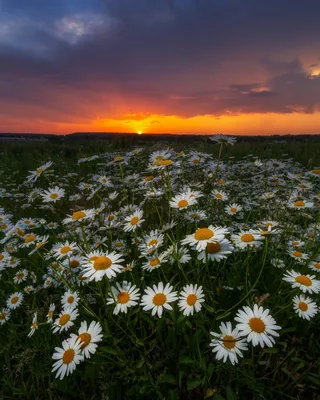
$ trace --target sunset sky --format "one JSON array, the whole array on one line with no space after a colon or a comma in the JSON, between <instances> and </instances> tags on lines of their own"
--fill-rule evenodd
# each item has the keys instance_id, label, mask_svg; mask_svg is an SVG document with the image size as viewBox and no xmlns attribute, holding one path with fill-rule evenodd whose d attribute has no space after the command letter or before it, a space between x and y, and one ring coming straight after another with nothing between
<instances>
[{"instance_id":1,"label":"sunset sky","mask_svg":"<svg viewBox=\"0 0 320 400\"><path fill-rule=\"evenodd\" d=\"M130 132L157 133L161 132L184 133L267 134L290 133L320 133L320 0L63 0L0 0L0 132L70 133L78 131Z\"/></svg>"}]
</instances>

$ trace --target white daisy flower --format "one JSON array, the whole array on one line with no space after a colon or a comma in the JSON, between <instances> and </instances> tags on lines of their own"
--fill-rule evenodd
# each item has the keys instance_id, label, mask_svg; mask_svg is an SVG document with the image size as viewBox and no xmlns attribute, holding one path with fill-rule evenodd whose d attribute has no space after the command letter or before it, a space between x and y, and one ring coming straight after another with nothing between
<instances>
[{"instance_id":1,"label":"white daisy flower","mask_svg":"<svg viewBox=\"0 0 320 400\"><path fill-rule=\"evenodd\" d=\"M81 353L81 343L80 339L76 338L72 338L62 341L62 348L55 347L55 352L52 357L53 360L56 360L53 365L52 372L57 371L56 376L54 377L62 379L72 373L76 369L76 365L85 359Z\"/></svg>"},{"instance_id":2,"label":"white daisy flower","mask_svg":"<svg viewBox=\"0 0 320 400\"><path fill-rule=\"evenodd\" d=\"M52 249L54 256L58 259L60 259L67 256L71 256L74 252L78 250L78 247L76 243L75 242L69 243L69 241L64 242L66 243L57 243Z\"/></svg>"},{"instance_id":3,"label":"white daisy flower","mask_svg":"<svg viewBox=\"0 0 320 400\"><path fill-rule=\"evenodd\" d=\"M163 282L159 282L158 286L154 285L145 289L145 293L142 298L141 305L145 311L152 310L152 316L158 315L159 318L161 318L163 311L163 309L172 310L172 305L168 304L177 300L177 292L173 292L173 287L168 283L164 288Z\"/></svg>"},{"instance_id":4,"label":"white daisy flower","mask_svg":"<svg viewBox=\"0 0 320 400\"><path fill-rule=\"evenodd\" d=\"M227 256L233 252L234 248L230 241L226 239L222 239L211 243L208 243L206 249L198 254L198 259L204 262L206 262L207 259L219 262L223 259L227 258Z\"/></svg>"},{"instance_id":5,"label":"white daisy flower","mask_svg":"<svg viewBox=\"0 0 320 400\"><path fill-rule=\"evenodd\" d=\"M70 216L66 218L63 220L63 224L65 224L75 222L79 222L83 221L87 219L94 219L95 215L95 210L93 209L85 209L74 212L71 216Z\"/></svg>"},{"instance_id":6,"label":"white daisy flower","mask_svg":"<svg viewBox=\"0 0 320 400\"><path fill-rule=\"evenodd\" d=\"M223 362L226 362L228 358L234 366L234 364L238 363L238 357L243 357L242 351L246 351L248 349L247 344L245 339L242 339L237 328L233 329L232 328L231 322L222 322L219 327L220 331L219 333L213 332L209 332L214 338L211 340L210 345L213 349L212 348L213 353L216 353L216 359L219 360L223 359Z\"/></svg>"},{"instance_id":7,"label":"white daisy flower","mask_svg":"<svg viewBox=\"0 0 320 400\"><path fill-rule=\"evenodd\" d=\"M247 341L252 343L253 347L259 345L263 348L265 344L269 347L272 347L275 342L273 336L277 337L279 335L276 331L282 328L277 325L275 320L269 313L269 309L264 309L255 304L253 310L249 307L245 306L244 305L243 310L239 310L235 318L238 323L236 327L239 331L241 336L246 336Z\"/></svg>"},{"instance_id":8,"label":"white daisy flower","mask_svg":"<svg viewBox=\"0 0 320 400\"><path fill-rule=\"evenodd\" d=\"M78 331L78 335L71 334L71 339L80 340L81 346L80 345L81 353L85 358L89 358L95 353L98 346L97 343L101 341L103 337L102 332L102 328L99 322L93 321L90 323L89 328L86 321L82 321L80 327Z\"/></svg>"},{"instance_id":9,"label":"white daisy flower","mask_svg":"<svg viewBox=\"0 0 320 400\"><path fill-rule=\"evenodd\" d=\"M305 253L303 253L295 249L289 249L287 252L291 257L301 261L301 260L305 260L309 258L309 255Z\"/></svg>"},{"instance_id":10,"label":"white daisy flower","mask_svg":"<svg viewBox=\"0 0 320 400\"><path fill-rule=\"evenodd\" d=\"M38 330L37 314L37 312L35 312L34 315L32 322L32 324L30 328L30 333L29 331L28 337L31 337L34 333L37 328Z\"/></svg>"},{"instance_id":11,"label":"white daisy flower","mask_svg":"<svg viewBox=\"0 0 320 400\"><path fill-rule=\"evenodd\" d=\"M198 202L197 201L195 197L190 197L190 194L188 193L184 193L174 196L170 202L169 203L170 207L180 210L186 209L186 208L194 205Z\"/></svg>"},{"instance_id":12,"label":"white daisy flower","mask_svg":"<svg viewBox=\"0 0 320 400\"><path fill-rule=\"evenodd\" d=\"M34 171L30 171L29 170L30 174L27 178L27 182L33 181L34 182L36 181L41 174L49 168L54 163L50 162L46 162L48 163L42 165Z\"/></svg>"},{"instance_id":13,"label":"white daisy flower","mask_svg":"<svg viewBox=\"0 0 320 400\"><path fill-rule=\"evenodd\" d=\"M90 282L93 280L98 281L102 280L105 275L109 279L116 276L117 273L121 272L123 266L117 263L122 263L124 260L121 255L116 254L115 252L107 253L97 250L96 252L90 253L85 257L84 257L82 266L83 272L83 278L88 278Z\"/></svg>"},{"instance_id":14,"label":"white daisy flower","mask_svg":"<svg viewBox=\"0 0 320 400\"><path fill-rule=\"evenodd\" d=\"M201 303L205 301L202 286L199 286L190 284L183 287L183 290L180 292L178 305L180 310L186 316L193 315L194 311L199 312L202 306Z\"/></svg>"},{"instance_id":15,"label":"white daisy flower","mask_svg":"<svg viewBox=\"0 0 320 400\"><path fill-rule=\"evenodd\" d=\"M4 323L10 319L10 310L6 308L3 308L0 312L0 325L6 324Z\"/></svg>"},{"instance_id":16,"label":"white daisy flower","mask_svg":"<svg viewBox=\"0 0 320 400\"><path fill-rule=\"evenodd\" d=\"M224 238L227 233L229 232L227 228L219 227L215 227L211 225L207 228L199 228L194 234L188 235L180 242L183 244L188 244L192 246L196 246L197 251L201 251L206 249L208 243L211 243Z\"/></svg>"},{"instance_id":17,"label":"white daisy flower","mask_svg":"<svg viewBox=\"0 0 320 400\"><path fill-rule=\"evenodd\" d=\"M303 200L298 200L288 203L288 207L292 209L299 209L312 208L314 205L314 203L309 201Z\"/></svg>"},{"instance_id":18,"label":"white daisy flower","mask_svg":"<svg viewBox=\"0 0 320 400\"><path fill-rule=\"evenodd\" d=\"M45 203L50 202L55 202L61 199L65 194L65 190L60 188L56 186L57 187L46 190L42 193L40 195Z\"/></svg>"},{"instance_id":19,"label":"white daisy flower","mask_svg":"<svg viewBox=\"0 0 320 400\"><path fill-rule=\"evenodd\" d=\"M127 309L138 304L137 300L138 301L140 297L140 293L138 288L136 288L136 285L131 285L133 284L124 280L122 284L116 283L116 287L112 286L108 294L109 298L107 298L107 304L116 304L113 314L117 315L120 312L127 313Z\"/></svg>"},{"instance_id":20,"label":"white daisy flower","mask_svg":"<svg viewBox=\"0 0 320 400\"><path fill-rule=\"evenodd\" d=\"M25 269L21 270L20 270L15 274L14 278L14 282L16 283L20 283L26 280L28 275L28 271Z\"/></svg>"},{"instance_id":21,"label":"white daisy flower","mask_svg":"<svg viewBox=\"0 0 320 400\"><path fill-rule=\"evenodd\" d=\"M15 309L20 306L23 300L23 294L19 292L15 292L9 297L6 303L7 306L10 310Z\"/></svg>"},{"instance_id":22,"label":"white daisy flower","mask_svg":"<svg viewBox=\"0 0 320 400\"><path fill-rule=\"evenodd\" d=\"M293 299L293 306L295 311L299 316L301 318L309 320L315 316L318 312L319 310L315 302L310 298L305 296L306 295L301 294L300 296L295 296Z\"/></svg>"},{"instance_id":23,"label":"white daisy flower","mask_svg":"<svg viewBox=\"0 0 320 400\"><path fill-rule=\"evenodd\" d=\"M71 306L64 308L57 319L54 322L52 328L53 326L53 333L55 333L59 331L59 333L69 330L70 327L74 325L74 321L78 316L78 310Z\"/></svg>"},{"instance_id":24,"label":"white daisy flower","mask_svg":"<svg viewBox=\"0 0 320 400\"><path fill-rule=\"evenodd\" d=\"M125 218L124 231L127 232L134 231L139 227L140 227L144 219L142 219L143 215L143 211L141 210L137 210L137 211L133 213Z\"/></svg>"},{"instance_id":25,"label":"white daisy flower","mask_svg":"<svg viewBox=\"0 0 320 400\"><path fill-rule=\"evenodd\" d=\"M261 246L264 239L264 237L257 231L253 230L249 230L245 231L241 230L239 234L233 234L231 235L231 239L234 244L237 248L244 249L248 247L252 247L257 248Z\"/></svg>"},{"instance_id":26,"label":"white daisy flower","mask_svg":"<svg viewBox=\"0 0 320 400\"><path fill-rule=\"evenodd\" d=\"M319 272L320 272L320 260L316 260L318 261L313 261L308 264L309 268L314 271Z\"/></svg>"},{"instance_id":27,"label":"white daisy flower","mask_svg":"<svg viewBox=\"0 0 320 400\"><path fill-rule=\"evenodd\" d=\"M154 255L150 257L148 257L148 261L143 264L142 265L142 269L150 272L160 267L163 263L167 262L167 253L164 252L164 253L156 255Z\"/></svg>"},{"instance_id":28,"label":"white daisy flower","mask_svg":"<svg viewBox=\"0 0 320 400\"><path fill-rule=\"evenodd\" d=\"M212 194L215 199L221 201L226 201L230 198L229 197L224 191L216 190L218 189L214 190L213 190Z\"/></svg>"},{"instance_id":29,"label":"white daisy flower","mask_svg":"<svg viewBox=\"0 0 320 400\"><path fill-rule=\"evenodd\" d=\"M47 314L46 316L47 318L47 322L52 322L53 320L53 316L55 309L55 304L53 303L51 303Z\"/></svg>"},{"instance_id":30,"label":"white daisy flower","mask_svg":"<svg viewBox=\"0 0 320 400\"><path fill-rule=\"evenodd\" d=\"M225 208L225 212L229 215L235 215L243 209L244 208L240 205L236 203L234 203L227 205Z\"/></svg>"},{"instance_id":31,"label":"white daisy flower","mask_svg":"<svg viewBox=\"0 0 320 400\"><path fill-rule=\"evenodd\" d=\"M61 298L61 303L63 306L64 307L70 306L75 307L77 307L79 300L80 299L78 294L75 290L75 292L73 292L70 290L69 290L65 292Z\"/></svg>"},{"instance_id":32,"label":"white daisy flower","mask_svg":"<svg viewBox=\"0 0 320 400\"><path fill-rule=\"evenodd\" d=\"M304 293L308 292L309 293L319 293L320 289L320 281L315 279L315 275L304 275L297 272L293 270L291 270L284 274L283 279L285 281L291 283L292 288L298 288L304 292Z\"/></svg>"}]
</instances>

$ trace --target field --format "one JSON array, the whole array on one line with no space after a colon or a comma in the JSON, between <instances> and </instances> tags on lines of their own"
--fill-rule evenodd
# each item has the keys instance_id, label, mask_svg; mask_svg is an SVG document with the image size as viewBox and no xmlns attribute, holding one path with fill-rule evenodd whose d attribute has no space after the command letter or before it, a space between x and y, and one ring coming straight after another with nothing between
<instances>
[{"instance_id":1,"label":"field","mask_svg":"<svg viewBox=\"0 0 320 400\"><path fill-rule=\"evenodd\" d=\"M232 137L217 136L194 143L173 142L138 144L133 141L71 140L38 143L25 141L0 142L0 399L169 399L212 399L216 400L257 399L320 399L320 326L319 321L320 261L320 142L287 140L233 143Z\"/></svg>"}]
</instances>

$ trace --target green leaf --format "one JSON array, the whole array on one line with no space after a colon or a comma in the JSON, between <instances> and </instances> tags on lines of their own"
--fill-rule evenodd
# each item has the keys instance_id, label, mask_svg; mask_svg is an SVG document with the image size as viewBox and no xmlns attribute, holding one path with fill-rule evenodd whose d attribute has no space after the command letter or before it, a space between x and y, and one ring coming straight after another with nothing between
<instances>
[{"instance_id":1,"label":"green leaf","mask_svg":"<svg viewBox=\"0 0 320 400\"><path fill-rule=\"evenodd\" d=\"M266 348L262 351L265 353L270 354L274 354L278 353L278 349L276 348Z\"/></svg>"},{"instance_id":2,"label":"green leaf","mask_svg":"<svg viewBox=\"0 0 320 400\"><path fill-rule=\"evenodd\" d=\"M115 348L111 347L103 346L99 348L100 351L113 355L118 355L118 351Z\"/></svg>"},{"instance_id":3,"label":"green leaf","mask_svg":"<svg viewBox=\"0 0 320 400\"><path fill-rule=\"evenodd\" d=\"M227 400L237 400L237 396L229 385L226 388L226 390Z\"/></svg>"},{"instance_id":4,"label":"green leaf","mask_svg":"<svg viewBox=\"0 0 320 400\"><path fill-rule=\"evenodd\" d=\"M171 374L166 374L161 376L160 376L158 380L157 379L157 384L168 383L172 384L176 384L176 380L174 376Z\"/></svg>"},{"instance_id":5,"label":"green leaf","mask_svg":"<svg viewBox=\"0 0 320 400\"><path fill-rule=\"evenodd\" d=\"M296 327L291 327L287 328L283 329L282 328L281 333L285 333L292 332L296 331Z\"/></svg>"},{"instance_id":6,"label":"green leaf","mask_svg":"<svg viewBox=\"0 0 320 400\"><path fill-rule=\"evenodd\" d=\"M181 356L179 359L179 363L182 364L193 364L194 362L194 360L187 356Z\"/></svg>"},{"instance_id":7,"label":"green leaf","mask_svg":"<svg viewBox=\"0 0 320 400\"><path fill-rule=\"evenodd\" d=\"M201 380L195 380L193 381L188 381L187 384L187 388L188 390L192 390L196 388L201 385Z\"/></svg>"}]
</instances>

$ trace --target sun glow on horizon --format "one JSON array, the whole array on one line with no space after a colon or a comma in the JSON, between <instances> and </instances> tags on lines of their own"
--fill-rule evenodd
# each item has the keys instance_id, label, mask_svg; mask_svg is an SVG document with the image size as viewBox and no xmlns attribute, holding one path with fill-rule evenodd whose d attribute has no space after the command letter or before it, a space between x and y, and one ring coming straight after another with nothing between
<instances>
[{"instance_id":1,"label":"sun glow on horizon","mask_svg":"<svg viewBox=\"0 0 320 400\"><path fill-rule=\"evenodd\" d=\"M140 131L138 131L137 134L140 135L143 133Z\"/></svg>"}]
</instances>

